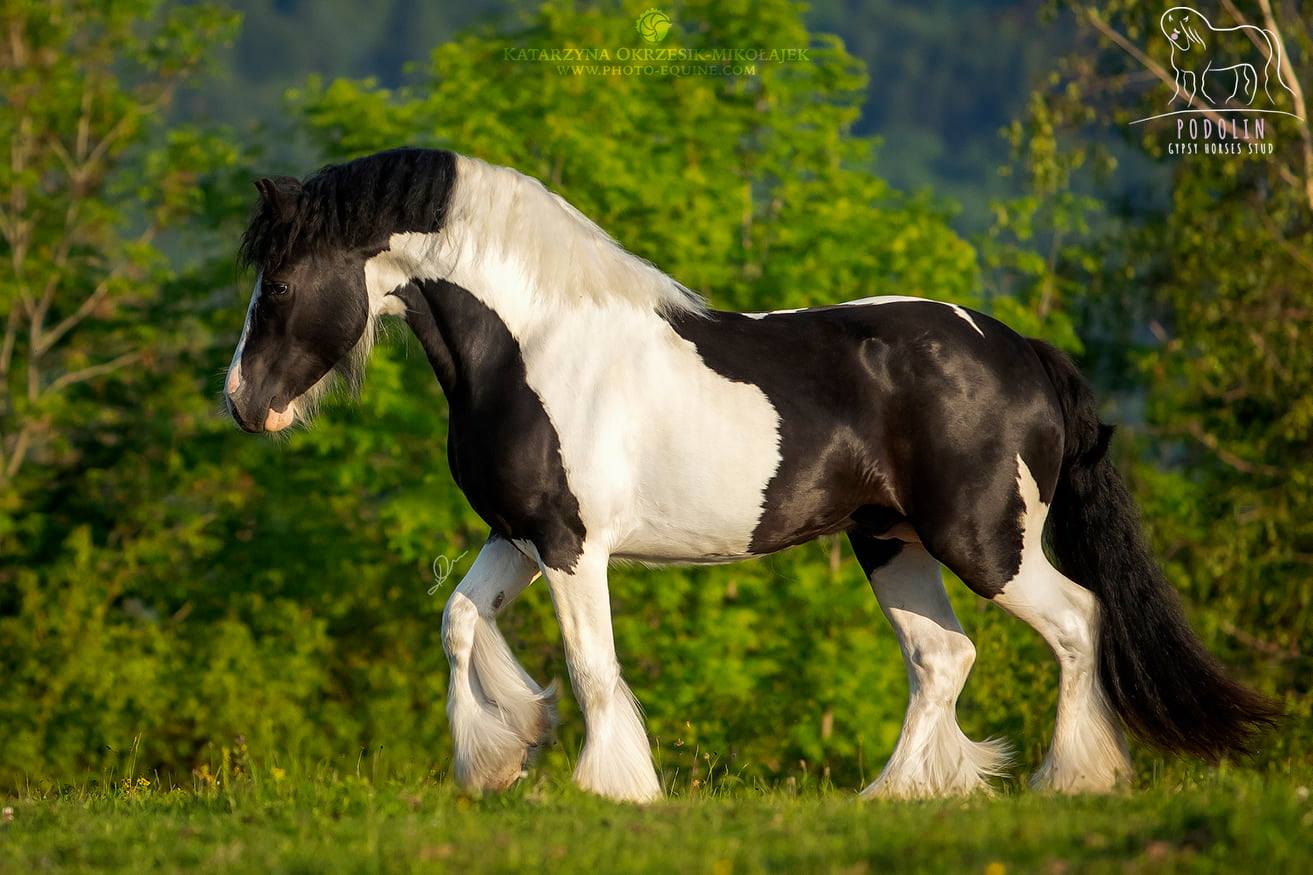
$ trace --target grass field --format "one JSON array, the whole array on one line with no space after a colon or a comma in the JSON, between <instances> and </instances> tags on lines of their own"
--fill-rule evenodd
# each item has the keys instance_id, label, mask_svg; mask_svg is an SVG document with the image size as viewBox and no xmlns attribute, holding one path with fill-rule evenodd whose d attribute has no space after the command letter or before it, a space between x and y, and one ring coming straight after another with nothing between
<instances>
[{"instance_id":1,"label":"grass field","mask_svg":"<svg viewBox=\"0 0 1313 875\"><path fill-rule=\"evenodd\" d=\"M1313 772L1190 769L1188 775L1149 779L1139 788L1109 797L1056 799L1013 788L994 798L916 803L859 802L850 791L821 787L762 789L734 786L684 788L666 802L646 807L614 805L578 792L556 771L523 782L505 795L471 800L433 777L374 778L322 768L297 773L271 768L236 775L203 773L187 788L163 789L145 777L51 793L29 792L5 797L0 822L0 868L2 872L183 869L264 872L542 871L599 874L617 872L984 872L1235 872L1259 874L1313 871Z\"/></svg>"}]
</instances>

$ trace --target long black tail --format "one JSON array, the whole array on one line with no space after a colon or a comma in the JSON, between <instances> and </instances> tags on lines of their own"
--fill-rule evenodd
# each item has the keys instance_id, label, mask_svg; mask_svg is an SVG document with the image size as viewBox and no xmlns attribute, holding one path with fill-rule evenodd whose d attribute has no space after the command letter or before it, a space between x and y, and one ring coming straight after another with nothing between
<instances>
[{"instance_id":1,"label":"long black tail","mask_svg":"<svg viewBox=\"0 0 1313 875\"><path fill-rule=\"evenodd\" d=\"M1093 392L1068 356L1044 342L1031 340L1059 396L1067 434L1064 461L1045 531L1062 573L1094 593L1102 605L1098 648L1101 679L1114 708L1134 734L1166 750L1189 753L1214 761L1225 754L1249 752L1258 734L1281 714L1277 704L1231 679L1188 627L1178 595L1160 570L1145 542L1134 500L1106 453L1114 429L1099 422Z\"/></svg>"}]
</instances>

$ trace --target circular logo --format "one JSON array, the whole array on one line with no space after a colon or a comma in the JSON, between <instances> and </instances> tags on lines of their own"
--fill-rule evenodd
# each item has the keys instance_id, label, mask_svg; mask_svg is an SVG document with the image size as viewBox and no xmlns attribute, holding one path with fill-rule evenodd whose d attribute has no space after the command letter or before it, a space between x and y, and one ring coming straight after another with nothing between
<instances>
[{"instance_id":1,"label":"circular logo","mask_svg":"<svg viewBox=\"0 0 1313 875\"><path fill-rule=\"evenodd\" d=\"M640 15L636 22L636 27L643 40L650 43L659 43L665 38L672 24L671 20L668 15L661 10L652 7Z\"/></svg>"}]
</instances>

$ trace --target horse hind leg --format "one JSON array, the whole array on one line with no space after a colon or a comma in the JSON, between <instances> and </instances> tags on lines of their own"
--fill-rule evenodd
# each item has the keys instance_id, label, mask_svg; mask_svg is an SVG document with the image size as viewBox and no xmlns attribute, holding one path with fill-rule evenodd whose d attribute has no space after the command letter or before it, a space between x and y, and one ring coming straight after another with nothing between
<instances>
[{"instance_id":1,"label":"horse hind leg","mask_svg":"<svg viewBox=\"0 0 1313 875\"><path fill-rule=\"evenodd\" d=\"M996 579L996 571L982 570L975 558L988 546L960 538L942 539L931 548L967 585L1037 630L1056 655L1060 670L1057 717L1051 747L1030 783L1038 789L1072 793L1109 791L1132 773L1121 723L1111 708L1100 679L1096 649L1100 617L1096 596L1060 573L1046 558L1040 542L1048 508L1041 500L1039 487L1024 460L1016 457L1018 498L1023 509L1019 520L970 521L970 531L995 531L994 544L1014 542L1019 533L1022 551L1015 572L1006 579Z\"/></svg>"},{"instance_id":2,"label":"horse hind leg","mask_svg":"<svg viewBox=\"0 0 1313 875\"><path fill-rule=\"evenodd\" d=\"M907 668L910 701L896 748L879 777L861 792L864 797L912 798L961 795L990 790L989 778L1003 775L1010 758L1008 745L999 739L973 743L961 730L956 720L956 703L974 662L975 649L958 622L944 589L939 564L919 544L852 536L853 546L885 615L897 635Z\"/></svg>"},{"instance_id":3,"label":"horse hind leg","mask_svg":"<svg viewBox=\"0 0 1313 875\"><path fill-rule=\"evenodd\" d=\"M1257 73L1252 65L1246 64L1241 67L1244 77L1244 92L1246 96L1246 105L1252 105L1257 93L1258 87L1258 78ZM1266 80L1264 83L1264 91L1267 91Z\"/></svg>"}]
</instances>

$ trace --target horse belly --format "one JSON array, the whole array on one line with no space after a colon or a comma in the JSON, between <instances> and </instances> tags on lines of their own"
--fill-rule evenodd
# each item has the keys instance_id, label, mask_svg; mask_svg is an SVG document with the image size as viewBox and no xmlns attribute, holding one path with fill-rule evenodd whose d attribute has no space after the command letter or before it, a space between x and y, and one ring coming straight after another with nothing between
<instances>
[{"instance_id":1,"label":"horse belly","mask_svg":"<svg viewBox=\"0 0 1313 875\"><path fill-rule=\"evenodd\" d=\"M767 486L779 467L779 414L759 386L729 380L706 367L689 349L675 384L653 385L635 434L638 451L631 456L633 473L629 524L619 533L614 549L615 556L643 561L706 562L730 561L752 555L749 548L763 512Z\"/></svg>"},{"instance_id":2,"label":"horse belly","mask_svg":"<svg viewBox=\"0 0 1313 875\"><path fill-rule=\"evenodd\" d=\"M724 380L708 371L720 384L713 383L715 401L654 425L647 432L634 483L632 524L614 549L617 557L651 561L708 562L729 561L751 555L749 547L762 514L767 486L779 466L779 415L758 387Z\"/></svg>"}]
</instances>

